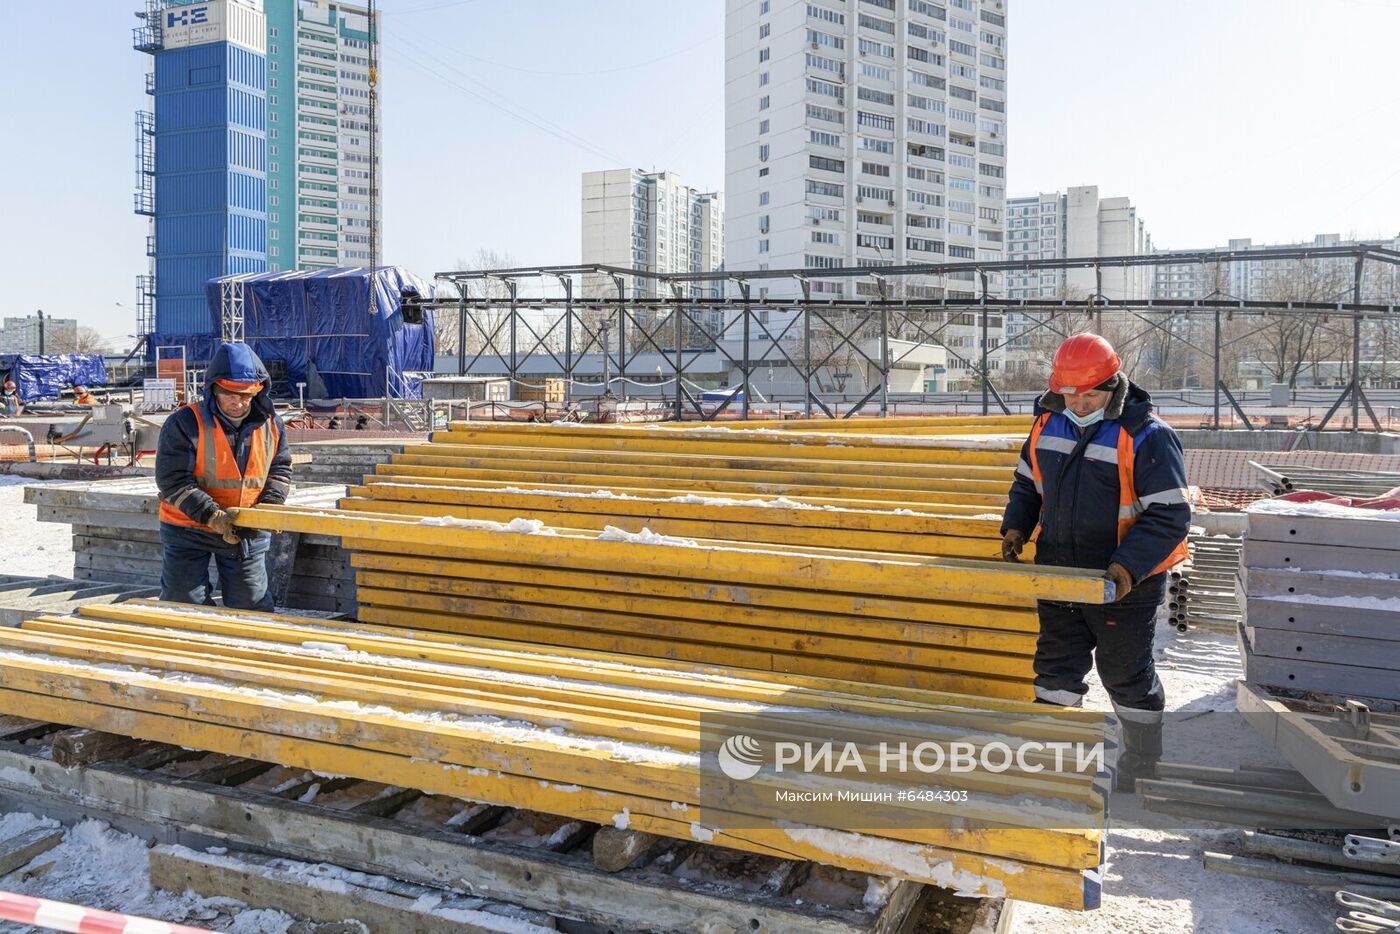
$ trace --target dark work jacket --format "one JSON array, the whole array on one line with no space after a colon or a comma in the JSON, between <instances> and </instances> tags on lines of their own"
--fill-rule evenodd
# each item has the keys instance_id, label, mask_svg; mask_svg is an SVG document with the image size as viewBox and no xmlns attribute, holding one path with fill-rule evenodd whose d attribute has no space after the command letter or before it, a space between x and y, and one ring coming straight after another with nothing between
<instances>
[{"instance_id":1,"label":"dark work jacket","mask_svg":"<svg viewBox=\"0 0 1400 934\"><path fill-rule=\"evenodd\" d=\"M1042 434L1037 454L1044 490L1037 490L1032 474L1029 437L1023 446L1002 524L1002 532L1016 528L1029 538L1039 524L1035 563L1105 570L1111 562L1120 564L1139 582L1164 561L1189 532L1190 512L1183 452L1174 430L1152 414L1151 397L1146 391L1124 378L1105 411L1104 420L1081 431L1064 417L1064 396L1047 392L1036 403L1035 414L1054 413ZM1120 544L1118 540L1119 477L1114 444L1120 428L1133 436L1135 497L1143 510ZM1094 435L1081 444L1085 431Z\"/></svg>"},{"instance_id":2,"label":"dark work jacket","mask_svg":"<svg viewBox=\"0 0 1400 934\"><path fill-rule=\"evenodd\" d=\"M276 413L268 390L269 374L257 355L247 345L225 343L217 350L205 375L204 398L196 404L202 408L206 423L217 425L223 431L236 458L240 470L246 469L253 431L270 420L278 427L278 444L269 467L267 482L258 499L259 503L282 504L291 491L292 462L285 429ZM194 521L205 524L219 507L196 483L194 474L198 436L198 421L190 407L181 407L165 422L159 435L156 465L156 479L162 501L178 503L178 508ZM262 381L265 387L254 399L247 416L237 428L222 415L212 393L213 381L224 378L247 382Z\"/></svg>"}]
</instances>

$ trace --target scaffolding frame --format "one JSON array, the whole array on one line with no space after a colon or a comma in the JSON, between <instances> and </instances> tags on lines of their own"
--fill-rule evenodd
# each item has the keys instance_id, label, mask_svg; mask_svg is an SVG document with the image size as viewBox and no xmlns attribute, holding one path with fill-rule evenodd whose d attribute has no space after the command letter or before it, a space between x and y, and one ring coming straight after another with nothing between
<instances>
[{"instance_id":1,"label":"scaffolding frame","mask_svg":"<svg viewBox=\"0 0 1400 934\"><path fill-rule=\"evenodd\" d=\"M675 385L666 395L676 419L689 413L711 421L737 402L740 417L748 418L754 369L776 362L792 367L802 381L804 413L838 416L817 391L818 374L842 353L869 366L879 378L841 417L850 417L873 407L883 416L890 413L889 371L920 344L933 344L953 324L977 329L979 348L967 356L944 344L947 354L970 370L980 391L982 413L1011 412L993 376L990 322L999 315L1020 314L1031 325L1021 336L1043 329L1063 337L1089 326L1100 331L1107 312L1141 323L1128 344L1181 318L1209 320L1213 336L1209 349L1181 339L1212 360L1211 424L1219 429L1226 404L1253 430L1254 426L1220 370L1224 350L1251 334L1226 340L1222 325L1240 316L1265 320L1285 316L1337 318L1351 323L1350 376L1316 430L1323 430L1350 401L1351 431L1358 431L1363 410L1377 430L1382 426L1363 388L1362 325L1369 321L1400 321L1400 306L1361 302L1366 263L1400 266L1400 252L1360 244L1355 246L1186 251L1140 255L1018 261L668 274L599 264L440 272L434 278L455 288L458 298L421 302L439 311L457 311L458 373L478 374L487 360L517 382L538 369L532 363L547 356L572 390L580 355L597 352L604 355L604 391L634 382L638 355L651 352L664 361L655 386ZM1350 302L1249 301L1211 295L1190 299L1152 300L1109 299L1101 291L1104 269L1195 264L1203 268L1234 262L1277 263L1304 260L1351 260L1353 269ZM992 294L992 277L1003 272L1093 269L1097 291L1087 299L1008 299ZM739 386L716 408L703 407L685 383L700 353L719 353L739 375ZM976 290L967 297L896 298L893 285L913 278L970 273ZM874 285L868 298L813 298L812 279L866 280ZM794 282L798 295L789 299L754 295L756 283ZM663 297L628 297L626 284L636 278L655 280ZM561 294L522 295L521 284L533 279L558 282ZM719 284L722 297L698 297L688 293L700 283ZM611 284L611 294L578 295L584 281ZM783 324L770 328L768 312L777 309L790 313ZM471 295L483 283L497 283L497 295ZM912 341L916 346L894 355L891 340ZM822 334L824 346L814 352L813 337ZM478 347L469 353L468 336Z\"/></svg>"}]
</instances>

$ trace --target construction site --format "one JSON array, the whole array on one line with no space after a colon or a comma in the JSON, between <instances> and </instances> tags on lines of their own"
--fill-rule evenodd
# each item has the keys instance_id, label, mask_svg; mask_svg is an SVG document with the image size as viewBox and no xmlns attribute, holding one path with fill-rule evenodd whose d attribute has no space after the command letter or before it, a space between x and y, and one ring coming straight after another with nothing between
<instances>
[{"instance_id":1,"label":"construction site","mask_svg":"<svg viewBox=\"0 0 1400 934\"><path fill-rule=\"evenodd\" d=\"M373 421L331 429L313 399L281 399L295 482L286 503L234 510L237 529L273 533L267 564L274 613L162 602L162 512L152 434L197 393L198 373L96 408L37 402L2 426L30 437L7 448L5 502L13 536L0 567L0 831L4 888L207 930L306 931L1245 931L1393 929L1400 889L1400 677L1400 443L1383 390L1366 378L1365 332L1397 309L1353 302L1322 309L1252 306L1207 297L1173 308L1021 304L1061 338L1103 328L1104 315L1140 319L1139 341L1160 330L1214 325L1218 372L1224 321L1327 314L1355 330L1353 378L1327 396L1148 389L1182 441L1191 511L1188 560L1167 573L1152 652L1167 694L1163 761L1129 793L1112 790L1121 746L1113 706L1094 679L1083 708L1036 704L1037 603L1110 606L1119 595L1100 571L1002 558L1003 518L1038 394L1001 393L987 368L975 393L893 393L896 343L927 345L951 322L1009 312L992 298L787 300L789 333L770 333L742 276L725 297L702 302L670 280L671 299L585 298L587 279L646 276L634 269L454 270L397 292L385 327L430 327L434 316L483 333L479 358L417 381L421 398L367 397L328 417ZM223 338L277 356L262 334L262 280L210 283ZM812 335L839 322L872 373L859 398L823 390ZM976 769L871 775L894 742L965 749ZM777 749L835 745L868 769L783 771ZM745 380L780 353L801 391L775 400ZM742 378L706 392L691 367L713 354L732 354ZM878 285L946 269L837 271ZM489 276L505 298L473 298L461 284ZM526 298L520 284L547 276L561 287ZM1051 757L1055 745L1098 748L1090 757ZM1036 748L994 769L991 750ZM646 383L633 376L662 358L674 363ZM1358 269L1396 256L1343 256Z\"/></svg>"},{"instance_id":2,"label":"construction site","mask_svg":"<svg viewBox=\"0 0 1400 934\"><path fill-rule=\"evenodd\" d=\"M130 339L115 354L82 343L77 318L5 318L0 440L0 930L193 934L525 934L946 934L1400 932L1400 241L1320 236L1310 245L1156 249L1127 198L1099 199L1095 185L1011 200L1006 189L1006 3L996 0L778 4L726 4L722 115L732 231L724 235L721 193L632 168L583 173L582 263L384 262L377 5L305 0L142 0L126 56L139 52L148 100L135 115L135 209L146 237ZM428 199L453 221L453 250L490 206L455 189L517 189L511 213L554 218L533 164L508 179L483 168L498 136L484 121L462 146L450 131L493 102L464 71L412 41L414 16L468 3L400 7L391 39L402 61L468 95L416 122L409 144L472 165ZM604 71L509 70L551 79L551 109L619 66L579 34ZM483 68L466 39L509 33L445 27L421 40ZM524 111L512 116L573 146L584 138ZM542 22L530 21L531 64L550 64ZM622 124L658 119L630 88Z\"/></svg>"}]
</instances>

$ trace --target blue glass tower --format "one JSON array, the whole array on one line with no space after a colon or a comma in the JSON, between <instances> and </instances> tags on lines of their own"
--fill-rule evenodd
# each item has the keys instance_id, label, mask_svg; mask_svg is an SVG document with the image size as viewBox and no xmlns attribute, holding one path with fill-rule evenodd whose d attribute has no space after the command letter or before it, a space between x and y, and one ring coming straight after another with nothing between
<instances>
[{"instance_id":1,"label":"blue glass tower","mask_svg":"<svg viewBox=\"0 0 1400 934\"><path fill-rule=\"evenodd\" d=\"M223 275L265 271L267 242L266 145L266 28L260 0L212 0L202 3L150 4L141 32L154 59L153 79L148 84L154 96L153 142L154 290L154 331L166 335L207 334L214 330L203 286L207 280Z\"/></svg>"}]
</instances>

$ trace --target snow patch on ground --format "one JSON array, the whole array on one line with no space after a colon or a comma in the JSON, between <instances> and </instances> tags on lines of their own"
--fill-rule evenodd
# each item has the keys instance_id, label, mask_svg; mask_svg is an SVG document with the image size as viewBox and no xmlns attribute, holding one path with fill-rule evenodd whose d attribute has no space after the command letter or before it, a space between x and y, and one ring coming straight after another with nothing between
<instances>
[{"instance_id":1,"label":"snow patch on ground","mask_svg":"<svg viewBox=\"0 0 1400 934\"><path fill-rule=\"evenodd\" d=\"M64 481L41 481L10 475L0 475L0 516L4 516L7 533L3 547L0 551L0 574L41 577L51 576L72 577L74 566L72 547L72 526L65 523L41 522L37 521L37 506L24 503L24 491L29 485L42 486Z\"/></svg>"},{"instance_id":2,"label":"snow patch on ground","mask_svg":"<svg viewBox=\"0 0 1400 934\"><path fill-rule=\"evenodd\" d=\"M226 898L203 898L190 893L172 893L152 887L149 876L148 844L140 839L111 829L105 822L86 820L69 829L60 845L35 859L34 864L52 863L48 872L28 878L21 869L5 877L0 889L84 906L244 934L283 934L295 919L275 910L247 910L242 903ZM10 813L0 819L0 839L34 827L58 827L58 822L24 813ZM38 928L5 925L6 931L29 932Z\"/></svg>"}]
</instances>

